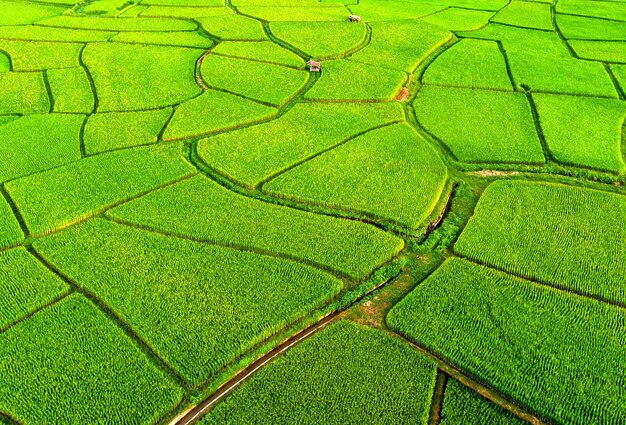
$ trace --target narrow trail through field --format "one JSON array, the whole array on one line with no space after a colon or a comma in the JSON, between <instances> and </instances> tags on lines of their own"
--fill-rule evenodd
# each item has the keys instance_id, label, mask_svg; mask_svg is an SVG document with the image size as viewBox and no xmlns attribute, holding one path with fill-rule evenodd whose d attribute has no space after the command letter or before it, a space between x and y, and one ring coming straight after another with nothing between
<instances>
[{"instance_id":1,"label":"narrow trail through field","mask_svg":"<svg viewBox=\"0 0 626 425\"><path fill-rule=\"evenodd\" d=\"M277 357L317 332L337 318L341 311L337 311L327 316L315 324L307 328L288 339L271 351L262 356L249 366L237 374L218 389L215 393L198 405L180 417L171 422L171 425L188 425L193 423L198 420L212 408L217 403L227 396L246 380Z\"/></svg>"}]
</instances>

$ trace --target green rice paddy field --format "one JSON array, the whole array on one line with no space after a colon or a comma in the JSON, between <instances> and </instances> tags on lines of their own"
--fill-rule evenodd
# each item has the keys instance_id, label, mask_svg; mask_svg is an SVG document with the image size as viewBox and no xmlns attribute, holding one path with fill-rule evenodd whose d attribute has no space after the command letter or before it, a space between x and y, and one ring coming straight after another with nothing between
<instances>
[{"instance_id":1,"label":"green rice paddy field","mask_svg":"<svg viewBox=\"0 0 626 425\"><path fill-rule=\"evenodd\" d=\"M626 0L0 0L0 424L419 424L428 425L553 424L626 425Z\"/></svg>"}]
</instances>

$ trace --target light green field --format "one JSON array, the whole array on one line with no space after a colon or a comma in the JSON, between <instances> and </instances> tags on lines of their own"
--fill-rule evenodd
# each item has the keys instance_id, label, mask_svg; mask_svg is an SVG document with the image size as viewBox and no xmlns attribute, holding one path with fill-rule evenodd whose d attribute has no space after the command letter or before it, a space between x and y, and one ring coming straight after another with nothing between
<instances>
[{"instance_id":1,"label":"light green field","mask_svg":"<svg viewBox=\"0 0 626 425\"><path fill-rule=\"evenodd\" d=\"M623 425L625 416L626 254L626 0L0 0L0 425L89 424L170 425L205 424L477 424Z\"/></svg>"}]
</instances>

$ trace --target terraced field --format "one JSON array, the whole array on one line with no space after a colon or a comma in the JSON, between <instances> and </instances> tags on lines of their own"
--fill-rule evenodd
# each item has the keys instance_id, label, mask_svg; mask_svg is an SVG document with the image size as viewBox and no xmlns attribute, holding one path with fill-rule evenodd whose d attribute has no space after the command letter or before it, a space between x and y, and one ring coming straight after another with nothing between
<instances>
[{"instance_id":1,"label":"terraced field","mask_svg":"<svg viewBox=\"0 0 626 425\"><path fill-rule=\"evenodd\" d=\"M443 424L626 424L626 1L613 0L0 0L0 423L5 424Z\"/></svg>"}]
</instances>

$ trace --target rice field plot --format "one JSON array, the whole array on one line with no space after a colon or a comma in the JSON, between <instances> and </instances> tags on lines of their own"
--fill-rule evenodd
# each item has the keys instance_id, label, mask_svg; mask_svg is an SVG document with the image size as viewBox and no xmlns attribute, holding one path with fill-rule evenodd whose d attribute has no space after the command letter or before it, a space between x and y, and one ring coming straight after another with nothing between
<instances>
[{"instance_id":1,"label":"rice field plot","mask_svg":"<svg viewBox=\"0 0 626 425\"><path fill-rule=\"evenodd\" d=\"M603 62L626 63L626 41L601 41L579 40L571 40L569 43L579 57L586 59Z\"/></svg>"},{"instance_id":2,"label":"rice field plot","mask_svg":"<svg viewBox=\"0 0 626 425\"><path fill-rule=\"evenodd\" d=\"M617 174L623 173L626 167L621 149L622 127L626 118L626 102L616 100L575 96L564 96L544 94L533 95L542 129L550 154L559 162L608 171Z\"/></svg>"},{"instance_id":3,"label":"rice field plot","mask_svg":"<svg viewBox=\"0 0 626 425\"><path fill-rule=\"evenodd\" d=\"M173 108L162 108L164 109L130 112L117 112L93 114L88 119L84 128L84 142L86 155L90 155L118 149L156 143L160 134L173 112Z\"/></svg>"},{"instance_id":4,"label":"rice field plot","mask_svg":"<svg viewBox=\"0 0 626 425\"><path fill-rule=\"evenodd\" d=\"M360 16L364 17L367 22L413 20L434 14L447 8L449 3L444 4L435 2L418 2L396 1L392 0L384 2L384 8L381 0L359 0L358 4L350 6L350 10Z\"/></svg>"},{"instance_id":5,"label":"rice field plot","mask_svg":"<svg viewBox=\"0 0 626 425\"><path fill-rule=\"evenodd\" d=\"M477 30L487 25L491 18L494 16L495 12L483 10L476 10L461 8L451 7L435 13L427 15L420 20L451 31L472 31Z\"/></svg>"},{"instance_id":6,"label":"rice field plot","mask_svg":"<svg viewBox=\"0 0 626 425\"><path fill-rule=\"evenodd\" d=\"M346 22L275 22L270 24L270 28L274 36L305 53L311 57L320 60L334 59L343 57L366 41L367 32L366 25L359 23Z\"/></svg>"},{"instance_id":7,"label":"rice field plot","mask_svg":"<svg viewBox=\"0 0 626 425\"><path fill-rule=\"evenodd\" d=\"M81 50L84 47L78 43L11 40L0 39L0 50L5 52L11 57L12 71L41 71L49 69L78 67L80 65L79 58Z\"/></svg>"},{"instance_id":8,"label":"rice field plot","mask_svg":"<svg viewBox=\"0 0 626 425\"><path fill-rule=\"evenodd\" d=\"M263 27L259 21L246 16L238 15L234 15L230 11L228 15L209 16L198 18L197 20L205 31L213 36L222 40L241 41L263 41L268 39Z\"/></svg>"},{"instance_id":9,"label":"rice field plot","mask_svg":"<svg viewBox=\"0 0 626 425\"><path fill-rule=\"evenodd\" d=\"M391 310L386 320L389 325L439 357L443 358L518 403L556 423L582 424L597 423L617 424L626 414L626 407L620 395L626 382L626 375L621 365L625 360L626 313L624 309L586 298L573 296L553 288L542 286L460 259L450 259L446 263Z\"/></svg>"},{"instance_id":10,"label":"rice field plot","mask_svg":"<svg viewBox=\"0 0 626 425\"><path fill-rule=\"evenodd\" d=\"M0 1L0 26L19 25L27 25L32 24L40 20L60 15L65 11L65 8L53 5L49 5L28 3L18 3L11 1Z\"/></svg>"},{"instance_id":11,"label":"rice field plot","mask_svg":"<svg viewBox=\"0 0 626 425\"><path fill-rule=\"evenodd\" d=\"M555 32L513 27L495 23L491 23L483 29L461 34L473 38L479 38L500 41L507 54L508 61L516 86L519 90L526 88L536 92L542 92L617 98L618 96L614 86L602 63L576 59L569 51Z\"/></svg>"},{"instance_id":12,"label":"rice field plot","mask_svg":"<svg viewBox=\"0 0 626 425\"><path fill-rule=\"evenodd\" d=\"M458 161L470 163L529 163L540 164L545 162L542 146L537 134L530 105L525 95L520 93L433 86L425 86L418 94L414 103L417 118L426 129L445 144Z\"/></svg>"},{"instance_id":13,"label":"rice field plot","mask_svg":"<svg viewBox=\"0 0 626 425\"><path fill-rule=\"evenodd\" d=\"M426 70L422 78L423 84L429 84L480 89L489 89L509 91L513 91L512 82L508 74L505 59L496 41L473 39L462 39L444 52L434 60Z\"/></svg>"},{"instance_id":14,"label":"rice field plot","mask_svg":"<svg viewBox=\"0 0 626 425\"><path fill-rule=\"evenodd\" d=\"M247 60L231 58L214 55L209 55L203 59L201 67L202 77L206 84L216 89L236 94L275 106L281 106L293 97L303 88L309 77L305 71L278 65ZM273 86L273 90L267 90L269 86Z\"/></svg>"},{"instance_id":15,"label":"rice field plot","mask_svg":"<svg viewBox=\"0 0 626 425\"><path fill-rule=\"evenodd\" d=\"M159 108L183 102L200 94L203 90L195 83L194 72L196 60L203 54L203 50L163 46L110 43L89 43L83 52L83 59L93 78L98 99L98 112L105 112L142 110Z\"/></svg>"},{"instance_id":16,"label":"rice field plot","mask_svg":"<svg viewBox=\"0 0 626 425\"><path fill-rule=\"evenodd\" d=\"M195 173L196 169L182 159L181 148L177 143L167 145L140 147L129 150L122 150L91 157L42 172L28 175L5 184L5 188L17 205L31 234L38 235L54 231L86 219L120 203Z\"/></svg>"},{"instance_id":17,"label":"rice field plot","mask_svg":"<svg viewBox=\"0 0 626 425\"><path fill-rule=\"evenodd\" d=\"M237 7L240 13L265 21L273 22L290 21L306 22L319 21L346 21L348 13L345 7L338 5L329 5L326 7L313 7L309 6L305 7L289 6L247 6Z\"/></svg>"},{"instance_id":18,"label":"rice field plot","mask_svg":"<svg viewBox=\"0 0 626 425\"><path fill-rule=\"evenodd\" d=\"M23 247L0 252L0 331L5 331L11 325L30 314L54 301L58 298L68 293L69 286L44 266Z\"/></svg>"},{"instance_id":19,"label":"rice field plot","mask_svg":"<svg viewBox=\"0 0 626 425\"><path fill-rule=\"evenodd\" d=\"M265 41L258 41L254 42L244 41L227 41L221 43L212 50L211 53L231 57L254 60L282 65L297 68L304 68L305 62L301 57L291 51L284 48L273 42Z\"/></svg>"},{"instance_id":20,"label":"rice field plot","mask_svg":"<svg viewBox=\"0 0 626 425\"><path fill-rule=\"evenodd\" d=\"M626 227L622 225L626 217L626 197L622 195L558 184L517 181L500 181L492 184L485 190L468 224L454 247L455 252L463 256L514 274L541 281L561 288L611 301L622 305L626 305L626 289L623 277L626 260Z\"/></svg>"},{"instance_id":21,"label":"rice field plot","mask_svg":"<svg viewBox=\"0 0 626 425\"><path fill-rule=\"evenodd\" d=\"M125 31L156 31L160 32L165 31L171 32L180 31L193 31L197 29L197 25L190 21L173 19L145 18L121 19L105 18L95 19L91 17L73 16L64 15L44 20L38 21L36 25L64 28L70 28L90 30L112 31L116 32Z\"/></svg>"},{"instance_id":22,"label":"rice field plot","mask_svg":"<svg viewBox=\"0 0 626 425\"><path fill-rule=\"evenodd\" d=\"M358 222L313 214L237 195L203 176L198 176L152 193L111 210L107 216L143 227L205 241L266 251L311 262L346 275L354 279L362 279L385 262L389 260L403 248L404 242L399 238L386 233L374 227Z\"/></svg>"},{"instance_id":23,"label":"rice field plot","mask_svg":"<svg viewBox=\"0 0 626 425\"><path fill-rule=\"evenodd\" d=\"M626 27L622 22L579 16L556 14L556 21L562 33L566 39L591 40L622 41L626 41Z\"/></svg>"},{"instance_id":24,"label":"rice field plot","mask_svg":"<svg viewBox=\"0 0 626 425\"><path fill-rule=\"evenodd\" d=\"M291 170L263 185L264 192L288 198L366 214L378 219L389 220L411 229L416 229L433 210L444 188L448 172L434 150L407 124L395 124L366 133Z\"/></svg>"},{"instance_id":25,"label":"rice field plot","mask_svg":"<svg viewBox=\"0 0 626 425\"><path fill-rule=\"evenodd\" d=\"M53 112L64 113L91 113L95 107L95 100L88 76L82 67L73 67L75 68L56 69L48 70L47 75L48 81L54 102Z\"/></svg>"},{"instance_id":26,"label":"rice field plot","mask_svg":"<svg viewBox=\"0 0 626 425\"><path fill-rule=\"evenodd\" d=\"M309 266L269 256L164 236L99 219L94 219L35 242L34 246L37 251L81 286L96 295L115 311L135 332L190 384L199 385L250 349L290 323L304 316L333 298L342 289L342 282L331 275Z\"/></svg>"},{"instance_id":27,"label":"rice field plot","mask_svg":"<svg viewBox=\"0 0 626 425\"><path fill-rule=\"evenodd\" d=\"M411 72L428 56L444 44L452 39L453 34L434 25L418 21L404 21L402 22L374 22L370 24L372 31L371 41L368 45L351 56L353 60L369 64L407 72Z\"/></svg>"},{"instance_id":28,"label":"rice field plot","mask_svg":"<svg viewBox=\"0 0 626 425\"><path fill-rule=\"evenodd\" d=\"M135 32L121 32L111 38L111 41L136 44L144 44L195 48L208 49L215 45L214 41L205 36L197 32L158 32L139 31Z\"/></svg>"},{"instance_id":29,"label":"rice field plot","mask_svg":"<svg viewBox=\"0 0 626 425\"><path fill-rule=\"evenodd\" d=\"M0 182L16 179L31 174L60 166L80 159L80 131L85 119L85 115L65 114L35 114L26 115L0 126Z\"/></svg>"},{"instance_id":30,"label":"rice field plot","mask_svg":"<svg viewBox=\"0 0 626 425\"><path fill-rule=\"evenodd\" d=\"M449 378L446 382L443 397L439 423L442 425L456 425L460 424L473 425L491 424L496 425L521 425L527 423L510 412L490 401L486 399L476 392L466 387L454 379Z\"/></svg>"},{"instance_id":31,"label":"rice field plot","mask_svg":"<svg viewBox=\"0 0 626 425\"><path fill-rule=\"evenodd\" d=\"M601 1L591 4L583 0L563 0L558 2L556 9L557 13L564 13L575 15L585 16L626 22L626 11L623 6L623 3L619 1L615 2L605 1Z\"/></svg>"},{"instance_id":32,"label":"rice field plot","mask_svg":"<svg viewBox=\"0 0 626 425\"><path fill-rule=\"evenodd\" d=\"M22 114L45 113L49 112L51 103L47 92L44 74L40 72L26 72L22 73L14 72L5 72L0 74L0 86L4 89L0 93L0 114Z\"/></svg>"},{"instance_id":33,"label":"rice field plot","mask_svg":"<svg viewBox=\"0 0 626 425\"><path fill-rule=\"evenodd\" d=\"M258 423L265 424L286 423L291 424L307 422L314 417L317 423L367 423L374 419L383 423L409 423L427 424L429 407L435 380L436 368L433 362L427 359L404 343L379 330L368 328L345 321L340 321L325 328L282 356L245 383L212 410L200 423L204 425L228 423Z\"/></svg>"},{"instance_id":34,"label":"rice field plot","mask_svg":"<svg viewBox=\"0 0 626 425\"><path fill-rule=\"evenodd\" d=\"M626 414L624 402L626 218L626 29L625 0L139 0L0 0L0 424L107 423L166 424L208 400L243 368L263 366L209 411L203 423L519 423L517 416L553 424L618 424ZM298 340L318 319L329 325L308 340ZM299 342L279 356L264 357L274 348L286 346L285 339ZM322 62L317 71L308 60Z\"/></svg>"},{"instance_id":35,"label":"rice field plot","mask_svg":"<svg viewBox=\"0 0 626 425\"><path fill-rule=\"evenodd\" d=\"M498 12L490 22L494 22L519 27L549 31L553 30L553 25L551 19L551 8L550 4L545 3L517 2L513 2Z\"/></svg>"},{"instance_id":36,"label":"rice field plot","mask_svg":"<svg viewBox=\"0 0 626 425\"><path fill-rule=\"evenodd\" d=\"M70 42L80 43L95 42L99 41L104 42L116 35L116 32L110 31L102 31L55 27L49 27L30 25L23 25L21 26L0 26L0 38L4 39L30 41Z\"/></svg>"},{"instance_id":37,"label":"rice field plot","mask_svg":"<svg viewBox=\"0 0 626 425\"><path fill-rule=\"evenodd\" d=\"M211 89L203 90L201 95L179 105L171 119L168 123L163 133L163 140L168 141L197 138L215 133L234 129L238 127L271 118L278 113L277 108L229 93Z\"/></svg>"},{"instance_id":38,"label":"rice field plot","mask_svg":"<svg viewBox=\"0 0 626 425\"><path fill-rule=\"evenodd\" d=\"M305 99L320 101L389 101L395 97L407 79L407 75L401 71L382 68L350 60L322 61L323 73L313 88L305 94Z\"/></svg>"},{"instance_id":39,"label":"rice field plot","mask_svg":"<svg viewBox=\"0 0 626 425\"><path fill-rule=\"evenodd\" d=\"M148 2L145 0L141 2L143 9L140 14L141 17L160 17L183 18L199 18L219 16L223 16L232 14L231 10L225 7L220 7L207 5L207 2L202 2L201 5L194 3L187 5L182 1L177 0Z\"/></svg>"},{"instance_id":40,"label":"rice field plot","mask_svg":"<svg viewBox=\"0 0 626 425\"><path fill-rule=\"evenodd\" d=\"M285 171L314 156L343 142L349 138L376 127L404 120L402 109L397 103L367 104L355 103L337 104L299 103L278 119L259 125L221 134L201 140L198 145L198 154L205 163L231 179L247 187L254 187L280 173ZM324 133L323 139L317 136Z\"/></svg>"},{"instance_id":41,"label":"rice field plot","mask_svg":"<svg viewBox=\"0 0 626 425\"><path fill-rule=\"evenodd\" d=\"M152 423L182 400L182 389L154 365L130 339L90 302L78 294L72 294L54 305L38 312L33 316L17 324L0 335L0 411L8 413L20 423L47 423L51 418L64 423L94 423L105 417L113 423Z\"/></svg>"}]
</instances>

